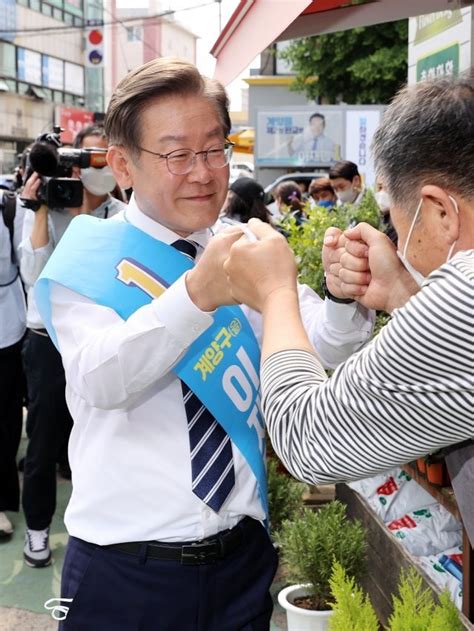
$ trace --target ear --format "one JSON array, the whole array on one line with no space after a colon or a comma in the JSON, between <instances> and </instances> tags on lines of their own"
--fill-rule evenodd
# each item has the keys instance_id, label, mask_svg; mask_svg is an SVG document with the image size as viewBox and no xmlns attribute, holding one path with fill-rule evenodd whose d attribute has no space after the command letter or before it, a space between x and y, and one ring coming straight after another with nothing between
<instances>
[{"instance_id":1,"label":"ear","mask_svg":"<svg viewBox=\"0 0 474 631\"><path fill-rule=\"evenodd\" d=\"M361 178L359 175L355 175L352 181L353 186L360 191L362 189L362 185Z\"/></svg>"},{"instance_id":2,"label":"ear","mask_svg":"<svg viewBox=\"0 0 474 631\"><path fill-rule=\"evenodd\" d=\"M444 189L434 185L424 185L420 191L424 202L422 206L423 211L431 213L430 219L436 221L440 230L445 237L447 244L450 245L455 241L459 239L460 227L459 202L454 196L450 196Z\"/></svg>"},{"instance_id":3,"label":"ear","mask_svg":"<svg viewBox=\"0 0 474 631\"><path fill-rule=\"evenodd\" d=\"M133 187L133 169L132 171L133 162L130 157L128 152L122 145L113 145L108 148L106 160L114 175L116 181L121 188L125 189Z\"/></svg>"}]
</instances>

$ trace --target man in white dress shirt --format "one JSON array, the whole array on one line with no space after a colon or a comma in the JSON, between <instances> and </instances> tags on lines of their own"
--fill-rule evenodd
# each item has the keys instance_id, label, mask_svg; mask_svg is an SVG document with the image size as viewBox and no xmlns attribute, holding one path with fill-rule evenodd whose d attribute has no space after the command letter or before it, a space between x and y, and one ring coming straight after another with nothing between
<instances>
[{"instance_id":1,"label":"man in white dress shirt","mask_svg":"<svg viewBox=\"0 0 474 631\"><path fill-rule=\"evenodd\" d=\"M61 596L69 609L62 629L209 631L268 630L272 609L269 589L277 564L276 554L263 524L266 516L257 480L241 446L223 428L226 419L219 418L193 445L193 432L210 413L203 404L190 411L194 395L174 370L191 345L214 325L216 306L230 298L222 265L231 245L241 234L240 228L209 238L227 193L231 147L226 138L230 130L227 96L219 83L201 76L193 65L177 60L160 58L132 71L117 87L109 106L105 124L110 143L108 161L120 186L135 190L128 207L106 226L118 248L124 235L131 234L159 256L185 258L191 269L128 316L79 290L67 280L50 284L51 322L66 372L66 398L74 421L69 450L74 490L64 519L70 536L63 572ZM301 306L308 332L328 366L335 366L368 339L372 326L372 314L354 304L323 301L305 287L300 290ZM157 287L159 277L145 269L139 252L117 266L119 280L132 287ZM198 459L211 437L221 431L220 451L208 454L208 462L195 477ZM207 474L221 464L210 491L200 495ZM259 316L243 306L241 318L247 316L258 337ZM97 278L110 272L105 266L95 266ZM214 356L213 343L206 350L206 357ZM237 398L243 404L248 392L240 392ZM246 364L247 373L257 376L251 364ZM74 256L74 247L68 247L68 256Z\"/></svg>"}]
</instances>

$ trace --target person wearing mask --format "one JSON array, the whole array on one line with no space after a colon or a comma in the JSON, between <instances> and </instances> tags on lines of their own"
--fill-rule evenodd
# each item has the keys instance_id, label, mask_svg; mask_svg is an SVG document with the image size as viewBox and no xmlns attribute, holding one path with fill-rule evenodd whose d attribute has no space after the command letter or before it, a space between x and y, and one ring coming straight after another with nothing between
<instances>
[{"instance_id":1,"label":"person wearing mask","mask_svg":"<svg viewBox=\"0 0 474 631\"><path fill-rule=\"evenodd\" d=\"M29 439L25 458L22 502L27 525L24 548L24 559L27 565L38 568L51 564L51 550L49 544L49 529L56 506L56 463L61 459L72 425L72 420L65 400L65 377L61 358L46 330L36 304L33 287L39 276L74 216L85 214L108 219L126 206L109 194L117 186L109 167L80 169L73 166L73 175L80 177L84 187L82 207L66 209L51 209L42 203L36 212L26 208L20 252L20 272L28 294L27 324L28 332L23 353L29 400L27 425ZM75 144L78 148L107 148L107 142L102 126L92 126L83 129L78 135ZM21 198L36 200L41 177L34 171L25 184Z\"/></svg>"},{"instance_id":2,"label":"person wearing mask","mask_svg":"<svg viewBox=\"0 0 474 631\"><path fill-rule=\"evenodd\" d=\"M325 208L329 211L334 208L337 202L337 197L329 179L327 178L318 178L313 180L312 180L309 186L309 194L312 206L320 206Z\"/></svg>"},{"instance_id":3,"label":"person wearing mask","mask_svg":"<svg viewBox=\"0 0 474 631\"><path fill-rule=\"evenodd\" d=\"M21 352L26 326L26 313L25 298L18 267L18 247L21 239L24 208L18 204L15 195L0 191L0 538L10 536L13 532L13 525L5 511L19 511L20 491L16 460L22 429L24 389L25 382L22 364Z\"/></svg>"},{"instance_id":4,"label":"person wearing mask","mask_svg":"<svg viewBox=\"0 0 474 631\"><path fill-rule=\"evenodd\" d=\"M364 478L451 445L446 459L463 522L472 545L474 541L474 415L474 318L474 181L471 168L474 163L474 73L423 82L403 87L388 107L373 140L374 163L390 195L392 219L398 235L398 250L387 236L364 222L344 233L333 227L326 232L323 259L329 247L342 251L339 262L333 262L326 280L331 293L340 297L352 297L363 305L392 313L392 319L371 342L336 369L328 379L304 332L298 312L295 260L284 239L254 219L248 225L259 240L251 243L242 239L231 247L230 260L225 263L233 299L246 302L263 313L262 405L273 447L287 469L296 477L314 484Z\"/></svg>"},{"instance_id":5,"label":"person wearing mask","mask_svg":"<svg viewBox=\"0 0 474 631\"><path fill-rule=\"evenodd\" d=\"M178 59L158 58L129 72L112 95L104 123L110 143L108 161L121 188L134 187L130 203L113 221L101 222L91 217L75 218L37 283L37 298L62 357L66 373L66 393L74 421L69 450L74 489L64 518L70 537L63 569L61 595L68 609L61 631L90 629L91 620L97 629L148 628L218 631L237 629L268 630L273 605L269 590L277 564L275 550L263 524L266 514L264 435L258 409L259 315L244 306L215 311L215 304L230 299L223 264L232 243L245 231L235 225L214 236L212 230L227 195L232 145L227 139L230 129L227 94L219 82L202 76L194 65ZM373 314L355 303L344 305L321 300L307 288L299 288L301 307L311 340L329 364L335 365L369 337Z\"/></svg>"},{"instance_id":6,"label":"person wearing mask","mask_svg":"<svg viewBox=\"0 0 474 631\"><path fill-rule=\"evenodd\" d=\"M332 165L329 171L329 179L337 197L339 205L346 203L357 205L361 202L365 194L365 190L362 184L362 180L356 164L350 161L342 160Z\"/></svg>"},{"instance_id":7,"label":"person wearing mask","mask_svg":"<svg viewBox=\"0 0 474 631\"><path fill-rule=\"evenodd\" d=\"M225 218L242 223L247 223L251 217L255 217L267 223L271 223L271 215L264 203L264 199L265 195L263 187L252 178L246 177L241 177L236 180L229 186L229 190L223 210L221 214L221 220L225 223Z\"/></svg>"}]
</instances>

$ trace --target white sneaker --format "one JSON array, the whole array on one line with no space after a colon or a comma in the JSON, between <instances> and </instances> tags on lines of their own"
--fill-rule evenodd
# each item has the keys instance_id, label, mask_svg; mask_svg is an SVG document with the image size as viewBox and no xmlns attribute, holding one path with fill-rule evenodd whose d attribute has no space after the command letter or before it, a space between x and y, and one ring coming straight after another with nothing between
<instances>
[{"instance_id":1,"label":"white sneaker","mask_svg":"<svg viewBox=\"0 0 474 631\"><path fill-rule=\"evenodd\" d=\"M27 529L25 534L24 555L25 562L28 566L38 568L50 565L52 558L51 551L49 545L49 527L43 530L37 530Z\"/></svg>"},{"instance_id":2,"label":"white sneaker","mask_svg":"<svg viewBox=\"0 0 474 631\"><path fill-rule=\"evenodd\" d=\"M10 536L13 532L14 529L12 524L4 512L0 512L0 537L6 537Z\"/></svg>"}]
</instances>

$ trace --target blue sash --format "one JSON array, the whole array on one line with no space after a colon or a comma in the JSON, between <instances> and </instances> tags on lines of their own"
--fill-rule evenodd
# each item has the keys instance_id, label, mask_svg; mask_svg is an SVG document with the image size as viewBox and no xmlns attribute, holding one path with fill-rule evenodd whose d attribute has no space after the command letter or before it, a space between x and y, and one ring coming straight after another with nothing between
<instances>
[{"instance_id":1,"label":"blue sash","mask_svg":"<svg viewBox=\"0 0 474 631\"><path fill-rule=\"evenodd\" d=\"M158 297L185 272L193 266L193 262L172 247L157 240L126 222L100 219L81 214L73 220L49 260L35 286L35 297L40 314L55 345L59 348L55 331L51 321L50 282L58 283L90 299L98 304L112 308L124 321L138 309ZM248 463L257 481L263 510L268 514L265 462L265 430L259 407L259 345L245 316L239 307L221 307L216 311L213 324L195 340L174 370L211 412L227 432Z\"/></svg>"}]
</instances>

